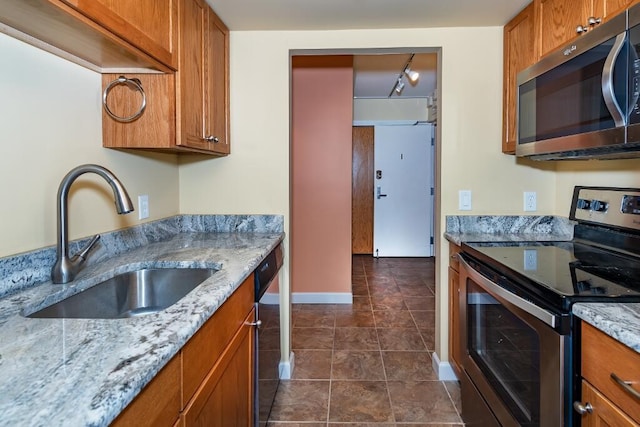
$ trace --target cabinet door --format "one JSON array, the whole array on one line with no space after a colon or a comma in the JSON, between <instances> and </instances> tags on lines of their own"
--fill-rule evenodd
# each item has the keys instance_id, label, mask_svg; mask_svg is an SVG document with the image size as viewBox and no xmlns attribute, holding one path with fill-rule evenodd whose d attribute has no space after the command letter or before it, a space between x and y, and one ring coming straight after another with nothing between
<instances>
[{"instance_id":1,"label":"cabinet door","mask_svg":"<svg viewBox=\"0 0 640 427\"><path fill-rule=\"evenodd\" d=\"M601 394L587 382L582 380L582 401L585 405L589 402L593 411L582 416L582 427L637 427L638 425L623 412L605 397Z\"/></svg>"},{"instance_id":2,"label":"cabinet door","mask_svg":"<svg viewBox=\"0 0 640 427\"><path fill-rule=\"evenodd\" d=\"M587 17L591 16L592 9L591 0L537 0L540 56L543 56L578 36L575 28L579 25L587 25Z\"/></svg>"},{"instance_id":3,"label":"cabinet door","mask_svg":"<svg viewBox=\"0 0 640 427\"><path fill-rule=\"evenodd\" d=\"M511 154L515 153L517 133L516 125L517 119L516 115L517 93L517 73L536 62L535 11L534 5L532 2L507 24L504 28L504 76L503 83L504 87L503 94L503 133L502 152Z\"/></svg>"},{"instance_id":4,"label":"cabinet door","mask_svg":"<svg viewBox=\"0 0 640 427\"><path fill-rule=\"evenodd\" d=\"M459 295L459 272L450 267L448 268L449 285L449 346L450 360L452 367L458 378L461 378L461 359L462 361L461 345L459 313L460 308Z\"/></svg>"},{"instance_id":5,"label":"cabinet door","mask_svg":"<svg viewBox=\"0 0 640 427\"><path fill-rule=\"evenodd\" d=\"M182 417L185 427L196 426L250 427L253 422L253 409L254 373L253 362L255 343L255 331L251 323L255 322L255 308L247 317L233 339L196 393L193 399L183 413Z\"/></svg>"},{"instance_id":6,"label":"cabinet door","mask_svg":"<svg viewBox=\"0 0 640 427\"><path fill-rule=\"evenodd\" d=\"M205 80L204 71L206 60L205 54L206 50L204 36L207 23L207 13L208 7L203 0L181 0L180 27L180 53L179 68L176 75L177 81L176 95L178 100L179 131L177 137L176 145L193 148L207 150L208 144L204 139Z\"/></svg>"},{"instance_id":7,"label":"cabinet door","mask_svg":"<svg viewBox=\"0 0 640 427\"><path fill-rule=\"evenodd\" d=\"M177 51L176 47L177 33L177 0L140 0L132 1L110 0L62 0L83 14L124 39L141 50L157 59L171 68L175 69L177 65Z\"/></svg>"},{"instance_id":8,"label":"cabinet door","mask_svg":"<svg viewBox=\"0 0 640 427\"><path fill-rule=\"evenodd\" d=\"M634 0L593 0L593 8L591 16L602 19L604 21L618 14L623 12Z\"/></svg>"},{"instance_id":9,"label":"cabinet door","mask_svg":"<svg viewBox=\"0 0 640 427\"><path fill-rule=\"evenodd\" d=\"M229 126L229 50L228 29L210 8L208 14L208 23L206 53L207 57L206 78L205 112L206 116L205 135L212 140L210 150L222 155L230 153Z\"/></svg>"}]
</instances>

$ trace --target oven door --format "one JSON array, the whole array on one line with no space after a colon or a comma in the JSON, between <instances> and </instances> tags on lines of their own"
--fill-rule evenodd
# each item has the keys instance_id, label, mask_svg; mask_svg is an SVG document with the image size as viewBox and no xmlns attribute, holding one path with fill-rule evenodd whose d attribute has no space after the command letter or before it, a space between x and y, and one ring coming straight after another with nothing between
<instances>
[{"instance_id":1,"label":"oven door","mask_svg":"<svg viewBox=\"0 0 640 427\"><path fill-rule=\"evenodd\" d=\"M508 291L471 267L470 263L477 264L463 254L460 257L460 292L462 340L465 350L462 363L465 374L483 399L502 426L554 426L567 425L564 412L564 394L567 378L565 347L569 344L569 337L558 333L554 328L558 319L555 315ZM479 415L466 410L476 405L464 403L468 396L463 396L462 409L465 422L477 420Z\"/></svg>"}]
</instances>

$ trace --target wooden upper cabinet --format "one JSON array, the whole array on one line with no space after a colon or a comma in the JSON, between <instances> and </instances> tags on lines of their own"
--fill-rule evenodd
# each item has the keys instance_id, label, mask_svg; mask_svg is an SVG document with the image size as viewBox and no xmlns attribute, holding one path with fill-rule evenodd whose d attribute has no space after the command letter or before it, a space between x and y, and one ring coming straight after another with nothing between
<instances>
[{"instance_id":1,"label":"wooden upper cabinet","mask_svg":"<svg viewBox=\"0 0 640 427\"><path fill-rule=\"evenodd\" d=\"M61 0L110 31L128 41L155 58L173 69L177 68L177 25L178 13L177 0L140 0L132 1L110 0Z\"/></svg>"},{"instance_id":2,"label":"wooden upper cabinet","mask_svg":"<svg viewBox=\"0 0 640 427\"><path fill-rule=\"evenodd\" d=\"M539 55L543 56L562 46L581 34L577 31L578 26L582 26L588 31L609 18L623 12L634 0L535 0L538 21ZM590 25L589 18L594 18L598 21Z\"/></svg>"},{"instance_id":3,"label":"wooden upper cabinet","mask_svg":"<svg viewBox=\"0 0 640 427\"><path fill-rule=\"evenodd\" d=\"M537 7L539 31L539 42L540 56L543 56L566 43L579 35L576 31L578 25L587 25L587 20L591 13L592 0L536 0Z\"/></svg>"},{"instance_id":4,"label":"wooden upper cabinet","mask_svg":"<svg viewBox=\"0 0 640 427\"><path fill-rule=\"evenodd\" d=\"M177 152L194 152L222 156L230 153L229 119L229 34L228 29L203 0L174 0L179 2L178 59L178 68L175 74L156 75L126 74L125 78L139 78L146 93L147 103L146 109L140 118L130 123L120 123L103 112L103 146L110 148L128 148ZM122 117L127 117L134 113L140 104L139 96L123 85L113 87L107 99L107 103L112 111ZM103 87L118 78L117 74L103 75Z\"/></svg>"},{"instance_id":5,"label":"wooden upper cabinet","mask_svg":"<svg viewBox=\"0 0 640 427\"><path fill-rule=\"evenodd\" d=\"M535 14L534 4L532 2L507 24L504 28L504 48L503 107L503 131L502 152L510 154L515 153L517 133L516 125L517 121L517 73L534 63L537 59L536 51Z\"/></svg>"},{"instance_id":6,"label":"wooden upper cabinet","mask_svg":"<svg viewBox=\"0 0 640 427\"><path fill-rule=\"evenodd\" d=\"M202 151L224 155L230 152L229 130L228 71L228 29L203 0L182 0L180 45L181 53L177 77L178 83L177 96L179 101L178 108L178 133L176 145Z\"/></svg>"}]
</instances>

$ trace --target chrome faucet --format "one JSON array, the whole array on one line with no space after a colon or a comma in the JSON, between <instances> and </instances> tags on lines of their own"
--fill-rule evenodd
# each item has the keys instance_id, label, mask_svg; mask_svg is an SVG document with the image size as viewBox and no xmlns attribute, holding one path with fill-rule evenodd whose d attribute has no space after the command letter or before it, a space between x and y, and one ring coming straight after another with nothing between
<instances>
[{"instance_id":1,"label":"chrome faucet","mask_svg":"<svg viewBox=\"0 0 640 427\"><path fill-rule=\"evenodd\" d=\"M90 164L85 164L72 169L63 179L60 184L57 195L57 237L56 260L51 273L52 282L58 284L70 283L79 271L87 258L89 252L99 239L100 235L95 235L87 245L77 254L70 258L68 254L68 225L67 202L70 185L81 175L89 172L97 174L108 182L114 193L117 214L125 214L134 211L133 205L124 187L114 174L102 166Z\"/></svg>"}]
</instances>

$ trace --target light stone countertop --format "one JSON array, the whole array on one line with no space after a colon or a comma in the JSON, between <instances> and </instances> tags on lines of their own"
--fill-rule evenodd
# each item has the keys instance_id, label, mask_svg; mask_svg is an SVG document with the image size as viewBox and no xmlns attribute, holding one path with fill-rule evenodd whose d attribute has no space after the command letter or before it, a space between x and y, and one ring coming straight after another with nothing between
<instances>
[{"instance_id":1,"label":"light stone countertop","mask_svg":"<svg viewBox=\"0 0 640 427\"><path fill-rule=\"evenodd\" d=\"M70 285L54 285L48 282L13 293L0 300L0 425L25 426L107 426L161 369L284 237L282 232L179 232L167 240L145 244L88 267ZM174 305L158 313L127 319L27 319L20 314L32 312L61 298L119 273L145 267L191 267L220 268L218 272Z\"/></svg>"},{"instance_id":2,"label":"light stone countertop","mask_svg":"<svg viewBox=\"0 0 640 427\"><path fill-rule=\"evenodd\" d=\"M578 303L573 305L572 312L581 319L615 339L636 351L640 354L640 303L625 303L621 304L605 303Z\"/></svg>"}]
</instances>

